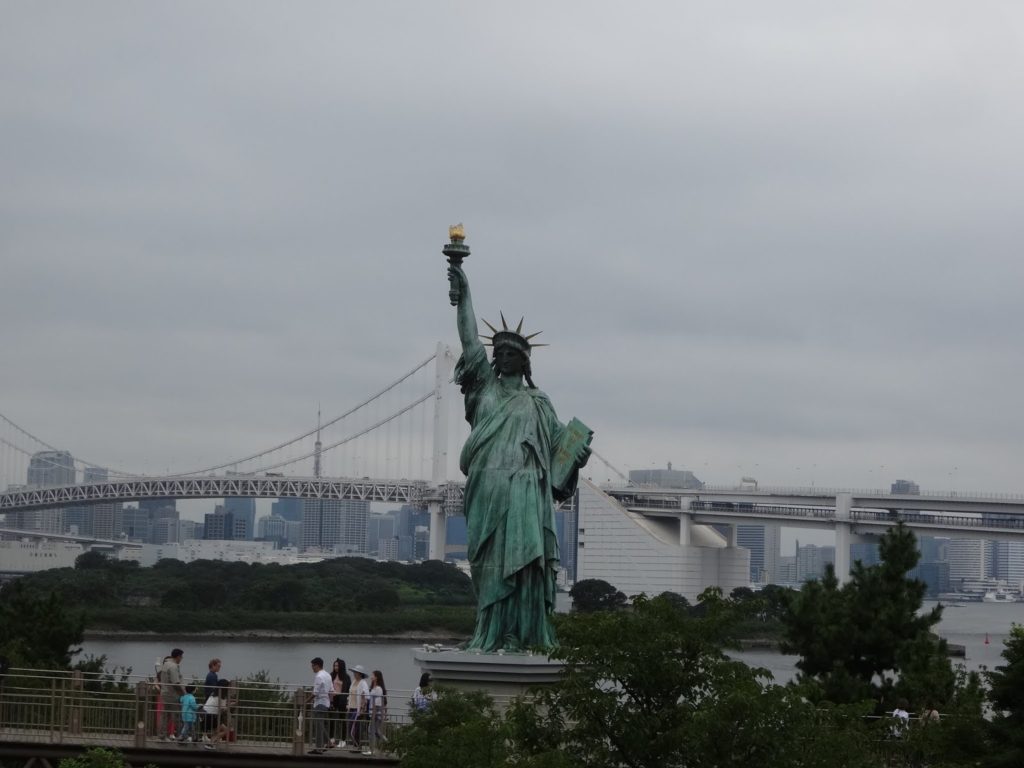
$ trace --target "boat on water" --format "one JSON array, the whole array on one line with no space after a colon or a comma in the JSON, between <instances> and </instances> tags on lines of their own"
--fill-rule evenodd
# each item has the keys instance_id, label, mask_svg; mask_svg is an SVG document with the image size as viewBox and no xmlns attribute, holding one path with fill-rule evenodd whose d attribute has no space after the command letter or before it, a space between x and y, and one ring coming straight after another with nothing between
<instances>
[{"instance_id":1,"label":"boat on water","mask_svg":"<svg viewBox=\"0 0 1024 768\"><path fill-rule=\"evenodd\" d=\"M1014 603L1018 602L1015 596L1006 592L1001 589L986 592L982 598L982 602L987 603Z\"/></svg>"}]
</instances>

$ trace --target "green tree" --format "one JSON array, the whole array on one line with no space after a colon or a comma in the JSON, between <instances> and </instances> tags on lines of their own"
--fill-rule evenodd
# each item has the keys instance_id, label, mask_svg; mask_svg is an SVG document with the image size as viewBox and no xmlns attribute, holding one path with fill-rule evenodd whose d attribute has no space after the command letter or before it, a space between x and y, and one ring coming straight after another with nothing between
<instances>
[{"instance_id":1,"label":"green tree","mask_svg":"<svg viewBox=\"0 0 1024 768\"><path fill-rule=\"evenodd\" d=\"M1005 646L1001 654L1006 663L997 667L986 675L989 686L988 696L992 707L991 734L993 749L986 764L998 768L1024 765L1024 626L1014 624L1005 642Z\"/></svg>"},{"instance_id":2,"label":"green tree","mask_svg":"<svg viewBox=\"0 0 1024 768\"><path fill-rule=\"evenodd\" d=\"M94 550L89 550L76 557L74 567L76 570L99 569L105 568L109 562L107 557L101 552Z\"/></svg>"},{"instance_id":3,"label":"green tree","mask_svg":"<svg viewBox=\"0 0 1024 768\"><path fill-rule=\"evenodd\" d=\"M880 542L880 565L866 567L856 562L849 582L840 587L831 566L822 581L809 581L801 592L792 594L785 614L783 651L798 654L799 680L810 684L808 690L822 699L838 703L849 703L871 698L880 705L899 696L913 702L934 701L942 705L953 696L955 678L943 641L935 637L930 630L941 619L941 606L919 615L926 584L906 576L920 558L913 532L902 524L888 530Z\"/></svg>"},{"instance_id":4,"label":"green tree","mask_svg":"<svg viewBox=\"0 0 1024 768\"><path fill-rule=\"evenodd\" d=\"M862 766L869 759L859 734L851 734L849 723L859 727L859 719L847 719L843 728L821 727L820 716L796 691L768 684L768 674L727 657L724 650L732 641L741 612L733 601L722 599L719 591L709 590L702 594L703 617L686 616L670 600L636 598L631 611L574 616L559 625L560 645L552 654L568 663L562 682L540 695L540 708L532 708L540 724L514 730L528 753L543 755L557 751L574 756L578 764L600 768L616 766L778 766L798 764ZM806 740L842 740L843 749L807 749ZM543 733L555 743L529 745L524 735ZM807 754L816 754L822 759L812 763Z\"/></svg>"},{"instance_id":5,"label":"green tree","mask_svg":"<svg viewBox=\"0 0 1024 768\"><path fill-rule=\"evenodd\" d=\"M624 606L627 601L626 595L606 581L599 579L585 579L575 583L570 592L573 602L573 607L575 611L587 612L613 610Z\"/></svg>"},{"instance_id":6,"label":"green tree","mask_svg":"<svg viewBox=\"0 0 1024 768\"><path fill-rule=\"evenodd\" d=\"M492 698L480 691L465 693L440 688L437 699L427 710L412 710L412 724L397 731L391 739L390 747L401 760L402 768L491 768L508 764L510 759L507 729L502 718L495 711Z\"/></svg>"},{"instance_id":7,"label":"green tree","mask_svg":"<svg viewBox=\"0 0 1024 768\"><path fill-rule=\"evenodd\" d=\"M46 597L40 597L31 593L19 580L4 587L0 602L0 654L9 658L14 666L67 669L73 656L79 653L84 631L84 618L80 612L71 610L56 592L52 592Z\"/></svg>"},{"instance_id":8,"label":"green tree","mask_svg":"<svg viewBox=\"0 0 1024 768\"><path fill-rule=\"evenodd\" d=\"M129 764L122 754L116 749L90 748L74 758L63 758L59 763L59 768L130 768ZM149 763L144 768L156 768L153 764Z\"/></svg>"}]
</instances>

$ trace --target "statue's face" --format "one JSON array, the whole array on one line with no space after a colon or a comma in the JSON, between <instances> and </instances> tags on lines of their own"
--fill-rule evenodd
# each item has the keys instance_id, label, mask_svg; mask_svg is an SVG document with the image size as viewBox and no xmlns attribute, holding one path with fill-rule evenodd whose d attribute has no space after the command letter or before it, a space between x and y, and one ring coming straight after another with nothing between
<instances>
[{"instance_id":1,"label":"statue's face","mask_svg":"<svg viewBox=\"0 0 1024 768\"><path fill-rule=\"evenodd\" d=\"M500 375L507 376L519 375L524 373L526 360L523 354L514 348L509 346L498 346L494 352L494 358L496 369Z\"/></svg>"}]
</instances>

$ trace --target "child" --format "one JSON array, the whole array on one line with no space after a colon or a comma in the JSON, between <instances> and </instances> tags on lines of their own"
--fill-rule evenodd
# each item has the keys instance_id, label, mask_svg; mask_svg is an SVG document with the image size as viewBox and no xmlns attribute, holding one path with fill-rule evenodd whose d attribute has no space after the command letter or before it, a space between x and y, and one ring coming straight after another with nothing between
<instances>
[{"instance_id":1,"label":"child","mask_svg":"<svg viewBox=\"0 0 1024 768\"><path fill-rule=\"evenodd\" d=\"M185 687L185 694L180 697L182 726L179 738L179 743L184 743L191 742L195 724L198 705L194 695L196 688L193 684Z\"/></svg>"}]
</instances>

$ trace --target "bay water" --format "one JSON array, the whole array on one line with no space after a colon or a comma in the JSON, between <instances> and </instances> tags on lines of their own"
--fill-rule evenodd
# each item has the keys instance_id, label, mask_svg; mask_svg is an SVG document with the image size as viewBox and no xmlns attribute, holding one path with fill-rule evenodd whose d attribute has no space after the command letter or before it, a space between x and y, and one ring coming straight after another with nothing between
<instances>
[{"instance_id":1,"label":"bay water","mask_svg":"<svg viewBox=\"0 0 1024 768\"><path fill-rule=\"evenodd\" d=\"M221 675L235 680L263 671L287 689L312 685L310 659L322 656L328 671L334 658L344 659L349 667L359 663L369 671L378 670L382 672L392 699L397 705L407 700L418 683L421 671L413 659L413 652L423 646L410 642L351 643L304 638L288 639L229 639L213 637L182 639L169 634L144 640L125 640L113 638L90 638L83 645L84 654L106 655L108 667L131 667L133 677L147 678L154 675L154 666L175 647L184 649L182 671L186 679L204 679L210 658L220 658L223 664ZM966 658L954 658L954 663L963 663L969 670L992 669L1002 663L1003 642L1014 623L1024 624L1024 603L968 603L961 606L946 605L937 631L940 636L965 648ZM765 649L753 649L733 653L749 665L768 669L778 683L786 682L794 678L796 657ZM936 603L926 602L923 610L929 610Z\"/></svg>"}]
</instances>

